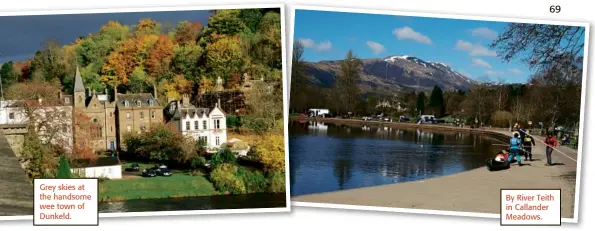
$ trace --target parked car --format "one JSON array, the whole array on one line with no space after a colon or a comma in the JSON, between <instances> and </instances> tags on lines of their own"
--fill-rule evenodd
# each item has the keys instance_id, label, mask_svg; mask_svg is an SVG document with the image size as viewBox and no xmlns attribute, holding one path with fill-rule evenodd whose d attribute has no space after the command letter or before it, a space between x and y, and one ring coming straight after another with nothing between
<instances>
[{"instance_id":1,"label":"parked car","mask_svg":"<svg viewBox=\"0 0 595 231\"><path fill-rule=\"evenodd\" d=\"M162 176L170 176L173 174L168 170L170 169L164 168L159 168L157 171L156 169L157 175Z\"/></svg>"},{"instance_id":2,"label":"parked car","mask_svg":"<svg viewBox=\"0 0 595 231\"><path fill-rule=\"evenodd\" d=\"M140 168L139 164L132 164L131 166L131 170L134 171L139 171L140 169Z\"/></svg>"},{"instance_id":3,"label":"parked car","mask_svg":"<svg viewBox=\"0 0 595 231\"><path fill-rule=\"evenodd\" d=\"M142 175L144 177L156 177L157 175L156 171L154 170L145 170L147 169L143 170Z\"/></svg>"},{"instance_id":4,"label":"parked car","mask_svg":"<svg viewBox=\"0 0 595 231\"><path fill-rule=\"evenodd\" d=\"M400 116L399 121L404 122L406 122L410 120L407 116Z\"/></svg>"}]
</instances>

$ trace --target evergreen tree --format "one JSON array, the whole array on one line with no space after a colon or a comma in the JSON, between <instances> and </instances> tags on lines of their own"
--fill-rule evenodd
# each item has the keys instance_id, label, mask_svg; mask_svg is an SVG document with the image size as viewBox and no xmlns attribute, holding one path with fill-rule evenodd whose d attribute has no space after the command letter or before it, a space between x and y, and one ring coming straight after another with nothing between
<instances>
[{"instance_id":1,"label":"evergreen tree","mask_svg":"<svg viewBox=\"0 0 595 231\"><path fill-rule=\"evenodd\" d=\"M60 159L57 176L56 178L61 179L68 179L72 178L72 174L71 169L67 160L66 159L66 158L63 154L60 158Z\"/></svg>"},{"instance_id":2,"label":"evergreen tree","mask_svg":"<svg viewBox=\"0 0 595 231\"><path fill-rule=\"evenodd\" d=\"M428 106L432 111L435 116L439 117L443 117L445 112L445 105L443 93L442 89L436 85L435 86L430 96L429 103L428 101Z\"/></svg>"},{"instance_id":3,"label":"evergreen tree","mask_svg":"<svg viewBox=\"0 0 595 231\"><path fill-rule=\"evenodd\" d=\"M416 114L421 115L424 113L425 109L426 97L424 92L419 92L417 98L416 110Z\"/></svg>"}]
</instances>

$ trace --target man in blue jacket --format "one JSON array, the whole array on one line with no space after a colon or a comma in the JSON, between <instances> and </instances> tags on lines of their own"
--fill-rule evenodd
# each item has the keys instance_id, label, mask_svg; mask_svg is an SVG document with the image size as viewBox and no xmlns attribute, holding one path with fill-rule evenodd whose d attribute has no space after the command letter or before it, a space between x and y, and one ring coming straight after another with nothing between
<instances>
[{"instance_id":1,"label":"man in blue jacket","mask_svg":"<svg viewBox=\"0 0 595 231\"><path fill-rule=\"evenodd\" d=\"M522 141L519 138L519 133L514 133L514 135L510 140L510 154L508 160L510 162L511 162L513 157L516 157L516 161L517 161L519 166L523 166L521 165L521 161L520 154Z\"/></svg>"}]
</instances>

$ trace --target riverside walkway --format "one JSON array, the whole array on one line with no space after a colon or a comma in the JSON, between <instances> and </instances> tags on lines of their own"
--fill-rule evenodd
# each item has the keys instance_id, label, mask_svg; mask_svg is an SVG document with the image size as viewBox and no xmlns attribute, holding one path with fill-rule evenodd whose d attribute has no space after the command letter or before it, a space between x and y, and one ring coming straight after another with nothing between
<instances>
[{"instance_id":1,"label":"riverside walkway","mask_svg":"<svg viewBox=\"0 0 595 231\"><path fill-rule=\"evenodd\" d=\"M522 161L523 165L519 167L516 163L511 164L511 168L506 170L491 172L484 167L460 173L417 181L377 186L292 197L292 201L302 202L398 208L450 211L476 213L500 214L500 189L523 189L536 188L561 189L561 213L563 218L574 219L575 184L578 155L576 150L565 147L559 147L552 154L552 159L555 165L550 167L546 166L545 145L541 142L546 138L539 136L535 136L537 145L533 149L533 155L534 161ZM511 136L511 131L482 129L454 128L464 130L472 130L480 132L487 132L499 135ZM383 126L402 126L397 123L384 123ZM417 125L418 128L424 128L424 125ZM433 129L438 127L430 125Z\"/></svg>"},{"instance_id":2,"label":"riverside walkway","mask_svg":"<svg viewBox=\"0 0 595 231\"><path fill-rule=\"evenodd\" d=\"M33 187L26 177L26 175L9 144L4 134L0 133L0 216L29 215L33 215Z\"/></svg>"}]
</instances>

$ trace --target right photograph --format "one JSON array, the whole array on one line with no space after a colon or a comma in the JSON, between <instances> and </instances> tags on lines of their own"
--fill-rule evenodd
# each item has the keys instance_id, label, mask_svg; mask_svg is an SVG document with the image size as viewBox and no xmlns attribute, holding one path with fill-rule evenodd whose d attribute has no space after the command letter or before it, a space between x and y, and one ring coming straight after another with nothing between
<instances>
[{"instance_id":1,"label":"right photograph","mask_svg":"<svg viewBox=\"0 0 595 231\"><path fill-rule=\"evenodd\" d=\"M498 218L503 208L501 190L513 189L534 190L559 190L561 222L578 222L578 213L583 132L589 24L581 23L421 14L305 6L293 6L292 33L288 38L293 44L291 61L289 122L288 126L291 191L293 204L302 206ZM517 210L540 210L537 206L521 204Z\"/></svg>"}]
</instances>

